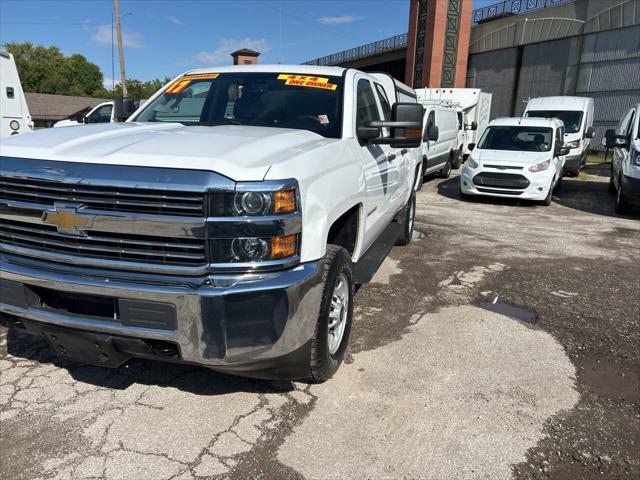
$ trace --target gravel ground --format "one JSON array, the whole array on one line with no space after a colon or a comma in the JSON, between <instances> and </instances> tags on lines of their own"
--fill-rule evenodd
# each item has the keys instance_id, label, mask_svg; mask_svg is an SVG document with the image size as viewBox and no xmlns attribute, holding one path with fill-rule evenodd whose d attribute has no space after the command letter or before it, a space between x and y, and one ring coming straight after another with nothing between
<instances>
[{"instance_id":1,"label":"gravel ground","mask_svg":"<svg viewBox=\"0 0 640 480\"><path fill-rule=\"evenodd\" d=\"M606 165L593 165L578 179L565 179L550 208L511 200L460 200L457 177L429 180L419 194L415 240L409 247L395 248L371 282L357 293L354 327L346 361L334 378L323 385L255 381L217 374L201 368L133 360L115 371L79 365L54 358L42 340L0 328L0 479L49 479L344 478L427 478L431 479L520 478L638 478L640 474L640 328L640 217L616 217L607 188Z\"/></svg>"}]
</instances>

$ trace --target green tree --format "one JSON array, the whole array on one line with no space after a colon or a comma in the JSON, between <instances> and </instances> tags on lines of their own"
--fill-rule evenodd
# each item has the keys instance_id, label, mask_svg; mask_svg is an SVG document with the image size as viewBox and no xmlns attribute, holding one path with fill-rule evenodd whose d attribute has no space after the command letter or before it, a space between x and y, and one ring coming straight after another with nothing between
<instances>
[{"instance_id":1,"label":"green tree","mask_svg":"<svg viewBox=\"0 0 640 480\"><path fill-rule=\"evenodd\" d=\"M146 99L150 98L154 93L171 80L170 76L165 78L164 80L156 79L144 82L136 79L127 79L127 94L137 100ZM113 95L114 97L122 95L122 90L121 85L116 85Z\"/></svg>"},{"instance_id":2,"label":"green tree","mask_svg":"<svg viewBox=\"0 0 640 480\"><path fill-rule=\"evenodd\" d=\"M97 65L90 62L82 55L76 54L67 57L55 46L46 47L42 45L34 45L29 42L9 42L3 45L7 51L13 54L24 91L32 92L68 95L93 96L103 95L106 91L103 87L103 74Z\"/></svg>"}]
</instances>

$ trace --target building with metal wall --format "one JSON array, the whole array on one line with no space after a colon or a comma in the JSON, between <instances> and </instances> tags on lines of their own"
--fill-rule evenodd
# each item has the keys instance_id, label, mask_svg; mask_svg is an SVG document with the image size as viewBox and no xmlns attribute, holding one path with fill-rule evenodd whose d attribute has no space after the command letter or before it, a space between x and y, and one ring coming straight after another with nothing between
<instances>
[{"instance_id":1,"label":"building with metal wall","mask_svg":"<svg viewBox=\"0 0 640 480\"><path fill-rule=\"evenodd\" d=\"M528 98L536 96L559 95L593 96L595 103L596 142L600 139L606 129L615 125L623 111L634 103L640 102L640 0L505 0L473 12L465 86L485 89L493 94L492 117L520 115ZM386 71L405 82L414 57L406 52L416 52L415 37L409 34L403 34L308 62L323 64L350 66L369 71ZM441 86L432 83L427 79L424 86ZM428 5L431 0L424 0L416 3ZM438 14L432 6L432 14Z\"/></svg>"}]
</instances>

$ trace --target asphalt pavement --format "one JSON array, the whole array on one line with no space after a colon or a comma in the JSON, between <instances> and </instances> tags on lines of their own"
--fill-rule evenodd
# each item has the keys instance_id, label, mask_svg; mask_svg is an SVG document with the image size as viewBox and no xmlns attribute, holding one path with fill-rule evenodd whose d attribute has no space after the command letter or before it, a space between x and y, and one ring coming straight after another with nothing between
<instances>
[{"instance_id":1,"label":"asphalt pavement","mask_svg":"<svg viewBox=\"0 0 640 480\"><path fill-rule=\"evenodd\" d=\"M204 478L323 479L636 478L640 477L640 217L614 215L613 199L607 192L607 173L605 165L588 167L581 179L565 178L550 208L510 199L461 200L455 171L450 179L429 179L418 195L416 233L410 246L394 248L372 281L357 291L354 325L345 363L331 381L319 385L251 380L214 373L203 368L134 360L115 370L79 365L55 358L42 340L0 327L0 479L195 479Z\"/></svg>"}]
</instances>

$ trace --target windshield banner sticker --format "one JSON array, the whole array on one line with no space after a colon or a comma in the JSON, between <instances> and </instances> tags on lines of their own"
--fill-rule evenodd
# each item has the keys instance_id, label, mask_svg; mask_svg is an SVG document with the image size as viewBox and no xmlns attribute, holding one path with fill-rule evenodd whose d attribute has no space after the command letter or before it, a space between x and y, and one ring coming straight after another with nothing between
<instances>
[{"instance_id":1,"label":"windshield banner sticker","mask_svg":"<svg viewBox=\"0 0 640 480\"><path fill-rule=\"evenodd\" d=\"M279 74L277 78L280 80L285 80L285 85L290 85L317 88L329 90L336 90L337 85L328 83L330 79L323 77L289 74Z\"/></svg>"},{"instance_id":2,"label":"windshield banner sticker","mask_svg":"<svg viewBox=\"0 0 640 480\"><path fill-rule=\"evenodd\" d=\"M164 93L172 94L176 94L182 92L191 82L195 80L208 79L215 79L220 75L217 73L203 73L201 74L194 74L186 75L180 78L173 83L166 89Z\"/></svg>"}]
</instances>

